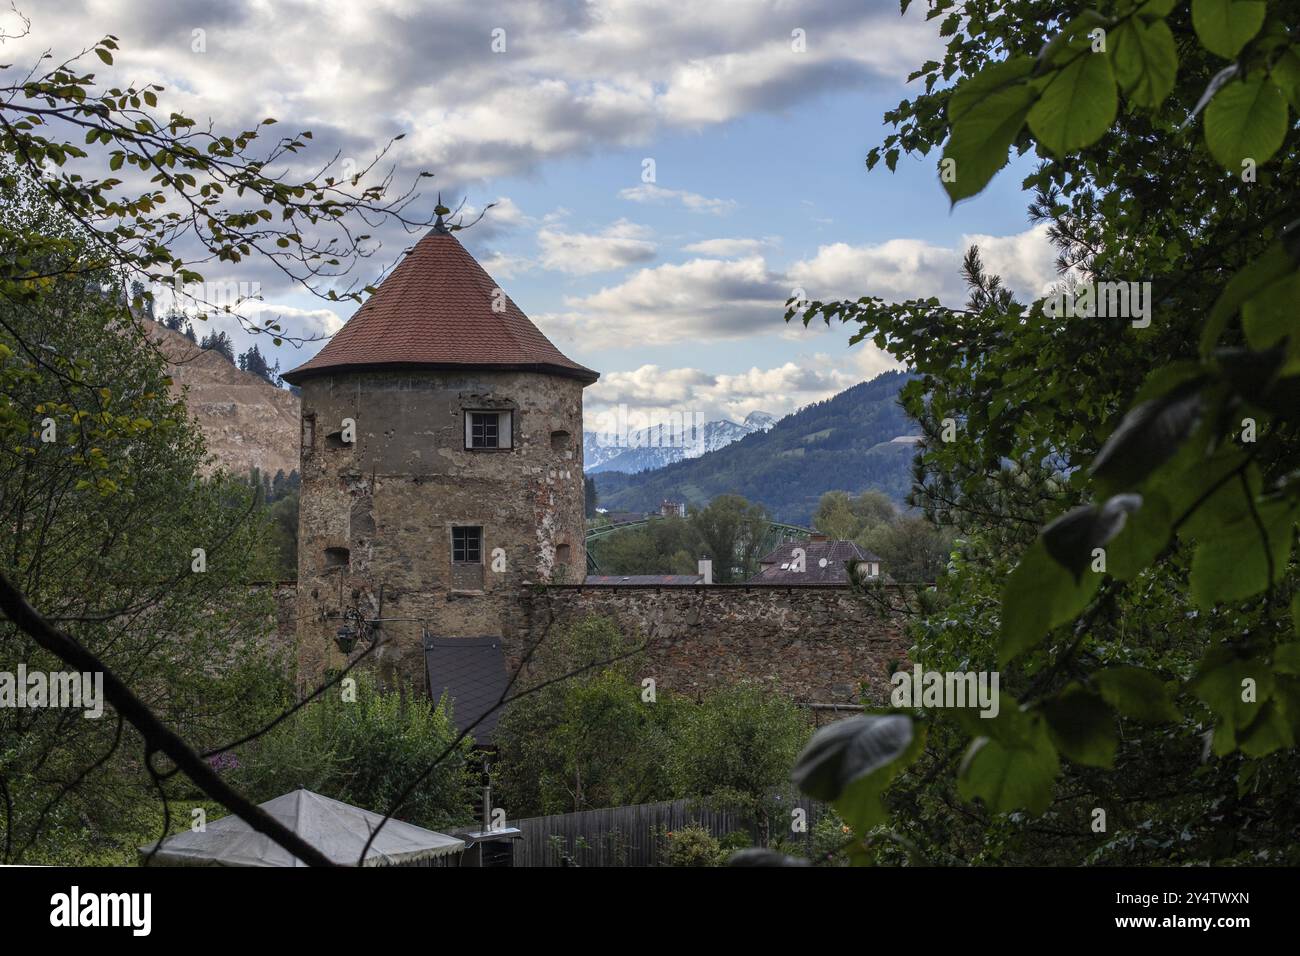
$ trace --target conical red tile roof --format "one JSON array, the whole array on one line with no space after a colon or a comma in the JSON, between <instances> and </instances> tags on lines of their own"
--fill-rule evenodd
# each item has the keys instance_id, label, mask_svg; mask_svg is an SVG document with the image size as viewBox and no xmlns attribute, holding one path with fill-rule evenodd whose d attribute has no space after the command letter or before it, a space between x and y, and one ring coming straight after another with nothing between
<instances>
[{"instance_id":1,"label":"conical red tile roof","mask_svg":"<svg viewBox=\"0 0 1300 956\"><path fill-rule=\"evenodd\" d=\"M492 305L500 287L451 233L434 229L422 238L343 327L315 357L282 377L295 385L313 376L345 370L454 369L485 368L544 372L578 379L590 385L600 374L568 359L545 337L508 296L504 296L505 311L493 312Z\"/></svg>"}]
</instances>

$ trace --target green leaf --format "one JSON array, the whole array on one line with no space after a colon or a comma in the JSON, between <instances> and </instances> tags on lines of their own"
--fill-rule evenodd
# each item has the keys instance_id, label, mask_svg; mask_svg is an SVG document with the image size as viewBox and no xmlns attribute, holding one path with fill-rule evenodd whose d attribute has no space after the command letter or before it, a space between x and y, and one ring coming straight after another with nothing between
<instances>
[{"instance_id":1,"label":"green leaf","mask_svg":"<svg viewBox=\"0 0 1300 956\"><path fill-rule=\"evenodd\" d=\"M913 740L913 722L910 717L899 714L865 715L835 722L817 731L797 759L792 775L795 783L802 791L817 799L832 801L838 798L851 783L886 766L905 752Z\"/></svg>"},{"instance_id":2,"label":"green leaf","mask_svg":"<svg viewBox=\"0 0 1300 956\"><path fill-rule=\"evenodd\" d=\"M1128 514L1141 508L1141 496L1129 494L1115 496L1109 499L1099 508L1089 505L1080 506L1055 519L1042 530L1041 536L1048 553L1071 573L1077 583L1094 559L1093 551L1104 545L1118 534L1124 526Z\"/></svg>"},{"instance_id":3,"label":"green leaf","mask_svg":"<svg viewBox=\"0 0 1300 956\"><path fill-rule=\"evenodd\" d=\"M1200 540L1217 537L1222 527L1246 518L1249 514L1251 502L1262 492L1262 478L1258 467L1249 462L1245 449L1225 447L1195 469L1185 474L1177 487L1171 485L1169 492L1178 505L1180 514L1196 503L1196 510L1186 517L1179 531L1180 537Z\"/></svg>"},{"instance_id":4,"label":"green leaf","mask_svg":"<svg viewBox=\"0 0 1300 956\"><path fill-rule=\"evenodd\" d=\"M1270 78L1283 90L1294 109L1300 112L1300 47L1293 46L1283 51L1279 56L1270 69Z\"/></svg>"},{"instance_id":5,"label":"green leaf","mask_svg":"<svg viewBox=\"0 0 1300 956\"><path fill-rule=\"evenodd\" d=\"M1245 44L1257 34L1263 24L1266 13L1266 3L1261 0L1192 0L1192 23L1200 42L1207 50L1227 59L1234 59Z\"/></svg>"},{"instance_id":6,"label":"green leaf","mask_svg":"<svg viewBox=\"0 0 1300 956\"><path fill-rule=\"evenodd\" d=\"M1158 366L1149 373L1133 399L1132 407L1166 394L1175 388L1195 380L1204 381L1209 377L1206 368L1201 362L1190 360L1177 360L1165 365Z\"/></svg>"},{"instance_id":7,"label":"green leaf","mask_svg":"<svg viewBox=\"0 0 1300 956\"><path fill-rule=\"evenodd\" d=\"M1201 418L1202 402L1199 383L1193 380L1130 410L1099 451L1091 466L1090 474L1107 489L1117 491L1134 487L1175 454L1195 429Z\"/></svg>"},{"instance_id":8,"label":"green leaf","mask_svg":"<svg viewBox=\"0 0 1300 956\"><path fill-rule=\"evenodd\" d=\"M1273 655L1274 669L1280 673L1294 675L1300 675L1300 643L1290 642L1278 645L1274 648ZM1293 616L1300 608L1300 594L1296 595L1292 605Z\"/></svg>"},{"instance_id":9,"label":"green leaf","mask_svg":"<svg viewBox=\"0 0 1300 956\"><path fill-rule=\"evenodd\" d=\"M889 783L918 757L924 745L924 732L908 716L897 714L879 715L871 714L836 722L817 731L797 759L792 777L802 791L818 799L832 802L848 823L861 834L886 821L883 793Z\"/></svg>"},{"instance_id":10,"label":"green leaf","mask_svg":"<svg viewBox=\"0 0 1300 956\"><path fill-rule=\"evenodd\" d=\"M108 65L112 65L113 61L112 55L105 49L101 47L96 47L94 51L102 62Z\"/></svg>"},{"instance_id":11,"label":"green leaf","mask_svg":"<svg viewBox=\"0 0 1300 956\"><path fill-rule=\"evenodd\" d=\"M1153 109L1160 105L1173 89L1178 68L1178 59L1172 31L1162 19L1148 24L1134 17L1126 22L1115 32L1113 42L1114 68L1117 81L1135 103Z\"/></svg>"},{"instance_id":12,"label":"green leaf","mask_svg":"<svg viewBox=\"0 0 1300 956\"><path fill-rule=\"evenodd\" d=\"M958 790L963 799L971 801L979 797L994 814L1024 808L1039 815L1047 810L1052 800L1054 781L1060 770L1059 758L1040 719L1032 746L1012 748L988 737L976 738L965 755L958 775Z\"/></svg>"},{"instance_id":13,"label":"green leaf","mask_svg":"<svg viewBox=\"0 0 1300 956\"><path fill-rule=\"evenodd\" d=\"M1089 766L1112 767L1117 747L1113 713L1101 696L1085 689L1077 684L1071 684L1055 697L1046 701L1041 705L1050 737L1059 752L1073 762Z\"/></svg>"},{"instance_id":14,"label":"green leaf","mask_svg":"<svg viewBox=\"0 0 1300 956\"><path fill-rule=\"evenodd\" d=\"M1219 720L1230 738L1235 734L1236 729L1246 727L1259 716L1261 703L1272 696L1274 685L1273 670L1265 660L1228 645L1220 645L1208 651L1198 666L1198 674L1188 685L1188 689L1207 705ZM1255 701L1243 700L1243 683L1248 679L1255 681ZM1231 748L1216 743L1216 753L1230 752Z\"/></svg>"},{"instance_id":15,"label":"green leaf","mask_svg":"<svg viewBox=\"0 0 1300 956\"><path fill-rule=\"evenodd\" d=\"M955 720L972 738L986 736L1012 748L1031 746L1037 731L1038 714L1023 709L1015 697L1002 690L998 696L997 716L984 716L982 712L973 707L953 708L951 713Z\"/></svg>"},{"instance_id":16,"label":"green leaf","mask_svg":"<svg viewBox=\"0 0 1300 956\"><path fill-rule=\"evenodd\" d=\"M1127 518L1122 530L1106 546L1107 573L1120 580L1130 580L1153 562L1169 541L1173 517L1169 502L1163 494L1149 490L1143 494L1141 507Z\"/></svg>"},{"instance_id":17,"label":"green leaf","mask_svg":"<svg viewBox=\"0 0 1300 956\"><path fill-rule=\"evenodd\" d=\"M1034 67L1034 61L1028 56L1017 56L988 66L958 84L947 102L947 114L950 124L954 124L964 118L973 109L993 94L1013 87L1022 86Z\"/></svg>"},{"instance_id":18,"label":"green leaf","mask_svg":"<svg viewBox=\"0 0 1300 956\"><path fill-rule=\"evenodd\" d=\"M1252 757L1262 757L1281 749L1288 749L1295 746L1295 738L1291 724L1278 701L1270 699L1261 703L1259 716L1247 727L1244 733L1238 734L1238 747L1246 755Z\"/></svg>"},{"instance_id":19,"label":"green leaf","mask_svg":"<svg viewBox=\"0 0 1300 956\"><path fill-rule=\"evenodd\" d=\"M1213 157L1228 170L1240 173L1246 160L1252 160L1257 165L1264 165L1281 146L1288 127L1287 101L1277 86L1261 76L1250 80L1229 83L1215 95L1206 109L1204 119L1206 143Z\"/></svg>"},{"instance_id":20,"label":"green leaf","mask_svg":"<svg viewBox=\"0 0 1300 956\"><path fill-rule=\"evenodd\" d=\"M1108 130L1116 115L1118 102L1115 80L1107 54L1093 53L1085 48L1067 65L1048 74L1037 82L1041 89L1041 95L1028 112L1027 121L1036 138L1050 152L1059 157L1086 147L1097 141Z\"/></svg>"},{"instance_id":21,"label":"green leaf","mask_svg":"<svg viewBox=\"0 0 1300 956\"><path fill-rule=\"evenodd\" d=\"M1137 16L1146 20L1161 19L1167 16L1182 0L1147 0L1147 2L1138 4Z\"/></svg>"},{"instance_id":22,"label":"green leaf","mask_svg":"<svg viewBox=\"0 0 1300 956\"><path fill-rule=\"evenodd\" d=\"M1086 35L1095 28L1107 28L1110 22L1106 17L1094 10L1086 9L1055 33L1043 47L1037 56L1039 62L1054 65L1063 65L1076 51L1091 51L1091 38Z\"/></svg>"},{"instance_id":23,"label":"green leaf","mask_svg":"<svg viewBox=\"0 0 1300 956\"><path fill-rule=\"evenodd\" d=\"M1075 618L1086 606L1100 583L1101 575L1088 572L1077 582L1066 569L1049 555L1040 537L1026 552L1008 578L1003 595L998 653L999 659L1003 664L1040 643L1052 629Z\"/></svg>"},{"instance_id":24,"label":"green leaf","mask_svg":"<svg viewBox=\"0 0 1300 956\"><path fill-rule=\"evenodd\" d=\"M1200 345L1201 357L1208 357L1213 351L1229 320L1242 306L1245 302L1274 282L1285 277L1295 270L1297 263L1280 239L1270 245L1265 252L1240 270L1230 279L1214 305L1203 329Z\"/></svg>"},{"instance_id":25,"label":"green leaf","mask_svg":"<svg viewBox=\"0 0 1300 956\"><path fill-rule=\"evenodd\" d=\"M902 771L915 762L924 748L925 728L919 725L914 730L911 742L901 754L887 765L848 784L840 798L834 801L834 807L846 821L859 833L866 834L871 828L887 822L887 812L883 799L885 789Z\"/></svg>"},{"instance_id":26,"label":"green leaf","mask_svg":"<svg viewBox=\"0 0 1300 956\"><path fill-rule=\"evenodd\" d=\"M1243 330L1250 345L1255 349L1266 349L1284 338L1295 335L1300 328L1300 271L1271 284L1245 302L1241 308Z\"/></svg>"},{"instance_id":27,"label":"green leaf","mask_svg":"<svg viewBox=\"0 0 1300 956\"><path fill-rule=\"evenodd\" d=\"M1284 577L1294 535L1295 505L1290 501L1257 502L1258 524L1254 516L1247 515L1225 526L1217 536L1204 540L1198 546L1191 566L1190 591L1193 602L1201 608L1210 609L1217 603L1245 599L1260 593Z\"/></svg>"},{"instance_id":28,"label":"green leaf","mask_svg":"<svg viewBox=\"0 0 1300 956\"><path fill-rule=\"evenodd\" d=\"M1244 347L1234 346L1215 349L1213 357L1221 372L1223 380L1239 395L1249 402L1262 402L1270 395L1279 372L1285 363L1286 355L1282 348L1276 347L1261 352Z\"/></svg>"},{"instance_id":29,"label":"green leaf","mask_svg":"<svg viewBox=\"0 0 1300 956\"><path fill-rule=\"evenodd\" d=\"M1120 665L1102 669L1092 675L1091 679L1101 693L1102 698L1124 716L1141 721L1152 722L1177 721L1181 715L1173 703L1164 683L1149 671L1134 666Z\"/></svg>"},{"instance_id":30,"label":"green leaf","mask_svg":"<svg viewBox=\"0 0 1300 956\"><path fill-rule=\"evenodd\" d=\"M952 160L952 177L943 176L943 185L953 203L978 193L1008 160L1008 153L1023 126L1036 94L1028 84L1023 83L994 91L963 108L958 119L953 121L951 134L944 152L944 161ZM954 107L949 114L958 112Z\"/></svg>"}]
</instances>

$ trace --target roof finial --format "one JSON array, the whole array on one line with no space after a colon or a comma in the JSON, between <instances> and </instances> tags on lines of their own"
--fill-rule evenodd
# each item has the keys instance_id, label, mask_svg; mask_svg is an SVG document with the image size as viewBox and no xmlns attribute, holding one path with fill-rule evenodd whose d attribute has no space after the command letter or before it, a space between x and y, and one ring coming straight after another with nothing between
<instances>
[{"instance_id":1,"label":"roof finial","mask_svg":"<svg viewBox=\"0 0 1300 956\"><path fill-rule=\"evenodd\" d=\"M440 191L438 191L437 202L435 209L437 216L432 231L439 234L449 234L450 230L443 221L443 213L447 207L442 206Z\"/></svg>"}]
</instances>

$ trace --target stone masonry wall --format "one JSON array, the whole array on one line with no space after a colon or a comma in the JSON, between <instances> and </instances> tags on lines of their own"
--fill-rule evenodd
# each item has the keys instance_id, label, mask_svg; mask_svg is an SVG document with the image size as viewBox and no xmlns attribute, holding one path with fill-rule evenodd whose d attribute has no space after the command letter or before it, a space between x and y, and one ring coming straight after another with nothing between
<instances>
[{"instance_id":1,"label":"stone masonry wall","mask_svg":"<svg viewBox=\"0 0 1300 956\"><path fill-rule=\"evenodd\" d=\"M517 612L524 581L553 581L585 570L584 503L581 462L582 384L574 379L532 373L477 370L464 372L350 373L309 379L301 390L305 418L300 519L297 627L299 675L308 680L346 660L333 641L346 610L354 609L366 618L403 618L383 624L378 661L383 671L423 681L422 626L438 637L500 635ZM466 450L465 415L470 410L510 410L514 427L510 449ZM452 563L452 528L459 525L483 528L483 554L478 568ZM347 446L335 437L345 417L356 421L356 443ZM494 570L492 554L499 547L504 566Z\"/></svg>"},{"instance_id":2,"label":"stone masonry wall","mask_svg":"<svg viewBox=\"0 0 1300 956\"><path fill-rule=\"evenodd\" d=\"M903 635L901 617L840 586L649 586L554 585L526 592L522 633L530 643L542 639L548 627L560 627L591 615L606 615L648 642L641 678L654 677L657 688L694 697L720 686L747 679L768 686L802 703L857 704L864 684L873 703L886 701L891 663L906 660L909 642ZM524 645L518 635L508 643L511 669L518 664Z\"/></svg>"}]
</instances>

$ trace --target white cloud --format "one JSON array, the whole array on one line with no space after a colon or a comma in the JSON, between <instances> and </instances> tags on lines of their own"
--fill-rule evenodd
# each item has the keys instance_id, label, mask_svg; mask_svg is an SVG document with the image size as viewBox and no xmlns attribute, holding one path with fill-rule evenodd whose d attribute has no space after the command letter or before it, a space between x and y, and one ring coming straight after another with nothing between
<instances>
[{"instance_id":1,"label":"white cloud","mask_svg":"<svg viewBox=\"0 0 1300 956\"><path fill-rule=\"evenodd\" d=\"M577 275L583 275L623 268L652 260L656 253L655 243L648 238L652 235L652 230L621 218L598 233L565 232L555 227L547 226L538 231L537 240L541 250L541 264L546 268Z\"/></svg>"},{"instance_id":2,"label":"white cloud","mask_svg":"<svg viewBox=\"0 0 1300 956\"><path fill-rule=\"evenodd\" d=\"M820 247L812 258L797 262L788 270L791 281L803 289L807 298L823 300L871 295L894 300L935 296L948 306L963 305L968 293L960 274L961 260L970 244L978 244L988 272L1001 275L1006 285L1022 297L1036 297L1055 281L1054 252L1043 224L1012 236L965 235L957 246L939 246L919 240L895 239L876 244L855 245L836 243Z\"/></svg>"},{"instance_id":3,"label":"white cloud","mask_svg":"<svg viewBox=\"0 0 1300 956\"><path fill-rule=\"evenodd\" d=\"M773 237L761 238L719 238L695 242L682 247L682 251L711 257L728 258L748 256L760 253L764 248L774 245L776 241Z\"/></svg>"},{"instance_id":4,"label":"white cloud","mask_svg":"<svg viewBox=\"0 0 1300 956\"><path fill-rule=\"evenodd\" d=\"M605 372L600 381L586 390L585 414L592 423L622 407L640 424L649 425L695 414L707 420L730 419L738 421L753 411L766 411L780 416L829 397L896 366L891 359L868 344L855 347L852 354L837 361L822 353L768 368L753 367L742 372L716 374L693 368L664 368L650 363L628 371Z\"/></svg>"},{"instance_id":5,"label":"white cloud","mask_svg":"<svg viewBox=\"0 0 1300 956\"><path fill-rule=\"evenodd\" d=\"M668 203L679 203L689 211L719 215L723 215L733 210L738 204L733 200L706 197L699 194L683 190L668 189L652 183L644 183L637 186L622 189L619 194L620 198L640 203L661 205Z\"/></svg>"},{"instance_id":6,"label":"white cloud","mask_svg":"<svg viewBox=\"0 0 1300 956\"><path fill-rule=\"evenodd\" d=\"M1006 283L1023 298L1035 297L1055 281L1054 256L1043 226L1008 237L963 236L959 244L947 247L908 238L863 245L836 243L820 247L812 257L796 262L784 271L772 268L761 254L732 259L704 258L640 269L620 282L585 296L567 298L566 311L535 316L564 341L595 349L721 341L771 333L802 339L826 330L820 322L808 328L784 322L785 302L795 294L823 301L874 295L890 300L935 297L948 306L962 307L968 295L959 271L965 249L971 242L979 243L988 271L1002 275Z\"/></svg>"},{"instance_id":7,"label":"white cloud","mask_svg":"<svg viewBox=\"0 0 1300 956\"><path fill-rule=\"evenodd\" d=\"M641 269L619 284L602 289L590 295L566 299L570 312L540 317L592 348L638 345L679 344L747 336L781 328L784 303L791 290L769 271L761 256L734 260L696 259L687 262Z\"/></svg>"},{"instance_id":8,"label":"white cloud","mask_svg":"<svg viewBox=\"0 0 1300 956\"><path fill-rule=\"evenodd\" d=\"M788 270L792 282L804 291L807 298L820 300L875 295L891 299L902 299L934 295L950 298L954 290L960 289L959 258L952 248L936 246L920 240L894 239L882 243L855 246L842 242L821 246L812 258L797 262Z\"/></svg>"},{"instance_id":9,"label":"white cloud","mask_svg":"<svg viewBox=\"0 0 1300 956\"><path fill-rule=\"evenodd\" d=\"M1044 294L1060 279L1055 266L1057 251L1047 237L1048 224L1040 224L1027 231L1011 236L965 235L962 239L962 250L973 244L978 246L986 271L1001 276L1006 285L1027 298L1035 298Z\"/></svg>"},{"instance_id":10,"label":"white cloud","mask_svg":"<svg viewBox=\"0 0 1300 956\"><path fill-rule=\"evenodd\" d=\"M299 0L295 2L180 0L116 0L112 4L79 0L43 0L32 13L32 36L6 43L6 61L23 64L50 47L57 57L82 49L110 31L121 38L114 70L99 70L111 82L162 82L170 88L165 104L241 130L266 115L313 129L321 149L336 146L359 164L393 133L410 133L393 158L409 169L433 169L443 189L493 177L529 173L547 158L648 142L661 132L722 124L753 112L791 109L830 89L861 89L879 81L892 83L940 48L935 28L918 16L899 17L896 5L831 0L685 5L669 0L549 0L527 4L498 0L462 4L416 0ZM789 37L795 28L806 31L806 50L796 53ZM493 29L504 29L505 50L493 52ZM205 51L193 50L194 29L204 30Z\"/></svg>"},{"instance_id":11,"label":"white cloud","mask_svg":"<svg viewBox=\"0 0 1300 956\"><path fill-rule=\"evenodd\" d=\"M480 264L489 275L496 279L510 279L516 276L533 271L536 267L536 263L527 257L495 251L479 258Z\"/></svg>"}]
</instances>

